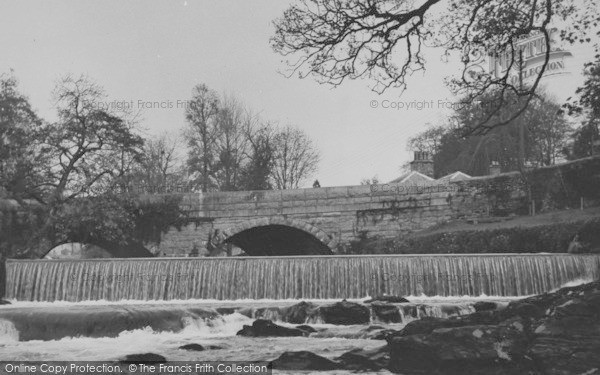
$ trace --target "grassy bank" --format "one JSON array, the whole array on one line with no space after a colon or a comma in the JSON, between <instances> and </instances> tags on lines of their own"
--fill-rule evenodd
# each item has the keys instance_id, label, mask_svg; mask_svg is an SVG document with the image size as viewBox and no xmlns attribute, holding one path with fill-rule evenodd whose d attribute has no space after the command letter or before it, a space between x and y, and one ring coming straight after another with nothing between
<instances>
[{"instance_id":1,"label":"grassy bank","mask_svg":"<svg viewBox=\"0 0 600 375\"><path fill-rule=\"evenodd\" d=\"M352 254L421 254L456 253L535 253L539 252L558 253L567 252L568 246L575 234L579 234L580 241L591 250L600 251L600 207L584 210L568 210L535 216L521 217L494 222L472 224L462 221L447 223L424 231L389 239L369 238L367 234L359 240L352 243L347 251Z\"/></svg>"}]
</instances>

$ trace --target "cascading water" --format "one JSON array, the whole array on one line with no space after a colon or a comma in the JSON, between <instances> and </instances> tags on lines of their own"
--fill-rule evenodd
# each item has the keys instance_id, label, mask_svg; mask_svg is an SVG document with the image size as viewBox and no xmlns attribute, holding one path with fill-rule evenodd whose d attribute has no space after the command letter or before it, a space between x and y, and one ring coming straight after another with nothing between
<instances>
[{"instance_id":1,"label":"cascading water","mask_svg":"<svg viewBox=\"0 0 600 375\"><path fill-rule=\"evenodd\" d=\"M261 257L203 258L158 258L67 260L7 260L6 265L7 273L6 298L24 301L144 300L203 299L233 300L240 299L322 299L361 298L371 295L389 294L393 295L466 296L522 296L546 292L578 279L597 279L600 275L600 255L542 254L469 254L465 255L404 255Z\"/></svg>"}]
</instances>

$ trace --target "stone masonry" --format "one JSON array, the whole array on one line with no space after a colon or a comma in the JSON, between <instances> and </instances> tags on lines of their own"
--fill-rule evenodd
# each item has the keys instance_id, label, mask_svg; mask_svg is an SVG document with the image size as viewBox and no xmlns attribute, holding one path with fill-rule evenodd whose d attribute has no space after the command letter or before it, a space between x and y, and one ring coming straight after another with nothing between
<instances>
[{"instance_id":1,"label":"stone masonry","mask_svg":"<svg viewBox=\"0 0 600 375\"><path fill-rule=\"evenodd\" d=\"M436 184L416 186L389 184L300 189L292 190L197 193L184 195L182 207L191 222L179 230L174 228L164 235L156 250L160 255L183 256L189 254L194 247L201 250L222 244L227 239L245 230L260 226L281 225L298 229L311 234L334 252L342 252L345 247L362 235L371 236L392 237L402 233L423 229L456 217L462 213L458 207L473 199L471 192L460 192L457 184Z\"/></svg>"}]
</instances>

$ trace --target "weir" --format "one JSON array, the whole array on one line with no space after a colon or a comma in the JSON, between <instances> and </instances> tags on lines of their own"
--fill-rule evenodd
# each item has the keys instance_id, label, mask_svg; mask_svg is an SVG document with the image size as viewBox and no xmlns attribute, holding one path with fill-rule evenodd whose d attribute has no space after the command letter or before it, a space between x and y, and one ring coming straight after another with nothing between
<instances>
[{"instance_id":1,"label":"weir","mask_svg":"<svg viewBox=\"0 0 600 375\"><path fill-rule=\"evenodd\" d=\"M324 299L357 298L385 294L405 296L425 295L430 296L522 296L543 293L573 281L598 279L600 275L600 255L544 254L450 254L446 255L416 255L308 256L269 257L100 259L78 260L6 260L6 298L22 301L157 300L213 299L218 300L257 299Z\"/></svg>"}]
</instances>

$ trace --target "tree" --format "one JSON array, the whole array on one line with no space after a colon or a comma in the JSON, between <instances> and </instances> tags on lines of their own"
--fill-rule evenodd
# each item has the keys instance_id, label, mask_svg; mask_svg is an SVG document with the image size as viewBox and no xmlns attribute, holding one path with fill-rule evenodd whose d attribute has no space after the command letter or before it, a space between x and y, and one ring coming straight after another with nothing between
<instances>
[{"instance_id":1,"label":"tree","mask_svg":"<svg viewBox=\"0 0 600 375\"><path fill-rule=\"evenodd\" d=\"M600 119L600 54L596 54L595 61L586 63L584 67L584 84L576 90L576 94L579 99L569 103L565 106L569 109L569 114L581 114L587 112L588 117L592 119Z\"/></svg>"},{"instance_id":2,"label":"tree","mask_svg":"<svg viewBox=\"0 0 600 375\"><path fill-rule=\"evenodd\" d=\"M307 134L299 129L288 126L277 132L274 138L275 149L274 164L272 173L272 177L275 183L276 189L298 189L299 185L316 172L320 158L319 154Z\"/></svg>"},{"instance_id":3,"label":"tree","mask_svg":"<svg viewBox=\"0 0 600 375\"><path fill-rule=\"evenodd\" d=\"M541 96L538 100L534 100L531 105L529 116L525 118L529 125L528 129L530 137L531 148L529 160L536 166L546 166L555 164L558 158L564 155L564 145L572 132L571 126L562 113L561 106L556 102L545 97Z\"/></svg>"},{"instance_id":4,"label":"tree","mask_svg":"<svg viewBox=\"0 0 600 375\"><path fill-rule=\"evenodd\" d=\"M245 133L249 144L249 150L247 156L248 160L242 170L240 180L240 188L243 190L269 190L273 188L271 181L271 177L274 161L274 149L273 130L270 124L261 124L259 120L254 116L248 115L246 121Z\"/></svg>"},{"instance_id":5,"label":"tree","mask_svg":"<svg viewBox=\"0 0 600 375\"><path fill-rule=\"evenodd\" d=\"M74 78L69 75L60 81L54 91L58 110L59 121L44 128L44 146L54 164L46 171L46 185L52 189L46 203L52 206L86 194L100 194L105 191L112 181L124 172L116 162L124 153L136 158L141 152L144 140L134 133L125 120L117 115L109 112L98 105L105 97L103 89L85 76Z\"/></svg>"},{"instance_id":6,"label":"tree","mask_svg":"<svg viewBox=\"0 0 600 375\"><path fill-rule=\"evenodd\" d=\"M520 119L513 120L504 126L495 128L484 134L465 137L462 132L450 123L445 126L430 128L409 140L409 147L415 150L424 151L434 150L434 168L438 177L457 171L461 171L473 175L486 175L491 162L498 162L503 171L523 170L525 166L537 166L552 165L562 153L563 146L571 132L570 126L560 111L560 106L544 93L539 92ZM455 112L453 119L459 123L469 125L477 123L487 116L494 106L485 99L478 103L458 108ZM507 117L520 105L520 98L514 96L511 103L505 103L503 110L497 115ZM523 161L520 156L520 143L523 142ZM494 94L484 97L493 100ZM521 140L521 126L523 126L523 136Z\"/></svg>"},{"instance_id":7,"label":"tree","mask_svg":"<svg viewBox=\"0 0 600 375\"><path fill-rule=\"evenodd\" d=\"M214 189L217 185L215 178L217 159L216 147L215 143L219 133L219 128L217 118L219 110L220 101L217 94L205 85L196 85L193 90L192 98L186 109L186 118L188 125L185 135L189 150L187 164L190 173L193 178L192 182L204 192Z\"/></svg>"},{"instance_id":8,"label":"tree","mask_svg":"<svg viewBox=\"0 0 600 375\"><path fill-rule=\"evenodd\" d=\"M573 135L573 143L571 151L567 148L565 152L570 160L592 156L598 154L596 142L600 141L599 121L595 121L590 119L576 130Z\"/></svg>"},{"instance_id":9,"label":"tree","mask_svg":"<svg viewBox=\"0 0 600 375\"><path fill-rule=\"evenodd\" d=\"M12 74L8 75L2 74L0 78L0 198L3 190L9 197L19 200L27 198L38 198L40 194L39 189L41 172L47 164L40 148L38 137L42 122L33 110L27 98L18 91L18 84L16 79Z\"/></svg>"},{"instance_id":10,"label":"tree","mask_svg":"<svg viewBox=\"0 0 600 375\"><path fill-rule=\"evenodd\" d=\"M285 189L296 188L315 171L319 160L318 152L307 135L296 128L275 129L270 122L262 120L233 96L220 97L204 85L198 85L194 90L194 95L186 113L189 126L185 133L189 150L187 164L194 183L204 191L216 190L223 191L250 190Z\"/></svg>"},{"instance_id":11,"label":"tree","mask_svg":"<svg viewBox=\"0 0 600 375\"><path fill-rule=\"evenodd\" d=\"M244 132L245 113L241 104L234 97L226 97L221 102L217 118L218 133L216 140L217 161L215 171L215 177L219 191L231 191L240 190L242 170L247 153L248 141Z\"/></svg>"},{"instance_id":12,"label":"tree","mask_svg":"<svg viewBox=\"0 0 600 375\"><path fill-rule=\"evenodd\" d=\"M124 244L130 239L134 229L134 215L128 210L124 200L119 199L115 196L99 196L75 199L64 204L54 213L52 220L52 227L46 235L51 241L54 246L61 243L76 242L101 245L107 243Z\"/></svg>"},{"instance_id":13,"label":"tree","mask_svg":"<svg viewBox=\"0 0 600 375\"><path fill-rule=\"evenodd\" d=\"M578 99L570 102L565 105L569 114L579 117L583 116L583 124L573 133L573 145L572 150L566 150L567 155L571 159L581 158L591 156L599 152L596 148L598 147L597 142L600 142L600 54L596 54L594 62L586 63L584 69L584 83L582 87L578 88L576 92Z\"/></svg>"},{"instance_id":14,"label":"tree","mask_svg":"<svg viewBox=\"0 0 600 375\"><path fill-rule=\"evenodd\" d=\"M58 122L49 124L39 120L24 97L16 89L16 80L11 77L1 79L2 85L0 95L0 129L2 182L15 198L35 198L39 203L33 206L21 205L27 212L35 214L13 227L16 231L27 231L27 237L16 235L6 243L0 243L3 251L18 248L21 255L37 256L59 242L67 240L95 241L102 237L109 242L132 230L117 198L109 195L111 188L128 170L121 161L135 161L139 155L144 140L133 132L131 120L103 109L99 104L104 98L104 90L84 76L78 78L66 77L58 83L54 92L58 113Z\"/></svg>"},{"instance_id":15,"label":"tree","mask_svg":"<svg viewBox=\"0 0 600 375\"><path fill-rule=\"evenodd\" d=\"M180 139L166 133L162 134L146 140L140 156L139 161L134 167L132 173L126 179L125 189L131 188L135 192L159 193L164 192L175 192L186 185L183 168L179 162L179 157L177 153L180 147Z\"/></svg>"},{"instance_id":16,"label":"tree","mask_svg":"<svg viewBox=\"0 0 600 375\"><path fill-rule=\"evenodd\" d=\"M498 126L506 125L523 114L530 102L548 65L550 54L550 29L561 20L570 20L561 24L560 37L567 42L588 42L590 29L596 27L600 18L595 0L545 0L539 1L501 0L453 0L446 2L439 0L405 1L385 0L301 0L284 11L283 16L275 21L275 34L270 42L274 50L287 58L290 74L297 74L302 78L311 75L321 82L338 86L348 79L368 78L374 82L372 89L379 94L391 87L406 89L406 78L417 71L426 69L422 50L425 46L442 48L447 56L461 56L462 75L450 81L453 90L472 102L491 92L495 95L494 106L487 116L471 127L463 129L464 134L484 133ZM514 86L510 77L519 60L519 39L534 33L542 35L545 42L544 60L532 85L528 87ZM503 55L509 68L497 77L485 72L480 66L488 53ZM503 118L496 117L512 94L524 99L510 116ZM443 3L447 9L440 9Z\"/></svg>"},{"instance_id":17,"label":"tree","mask_svg":"<svg viewBox=\"0 0 600 375\"><path fill-rule=\"evenodd\" d=\"M446 133L447 129L445 126L432 126L428 123L428 129L420 133L413 137L408 140L408 149L414 151L423 151L427 152L431 155L435 155L439 150L440 145L442 136Z\"/></svg>"}]
</instances>

